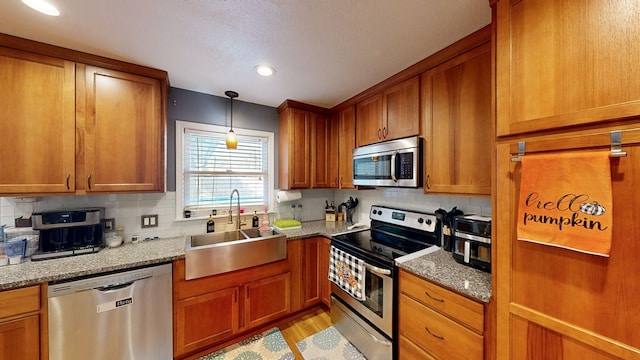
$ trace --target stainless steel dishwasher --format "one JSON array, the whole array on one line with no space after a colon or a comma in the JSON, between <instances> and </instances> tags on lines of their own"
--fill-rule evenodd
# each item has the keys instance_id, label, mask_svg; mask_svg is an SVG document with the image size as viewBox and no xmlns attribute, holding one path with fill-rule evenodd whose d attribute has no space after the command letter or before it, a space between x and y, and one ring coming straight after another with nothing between
<instances>
[{"instance_id":1,"label":"stainless steel dishwasher","mask_svg":"<svg viewBox=\"0 0 640 360\"><path fill-rule=\"evenodd\" d=\"M122 272L109 273L50 284L48 288L48 312L49 360L102 359L106 360L151 359L172 359L173 350L172 333L172 264L163 265L139 268Z\"/></svg>"}]
</instances>

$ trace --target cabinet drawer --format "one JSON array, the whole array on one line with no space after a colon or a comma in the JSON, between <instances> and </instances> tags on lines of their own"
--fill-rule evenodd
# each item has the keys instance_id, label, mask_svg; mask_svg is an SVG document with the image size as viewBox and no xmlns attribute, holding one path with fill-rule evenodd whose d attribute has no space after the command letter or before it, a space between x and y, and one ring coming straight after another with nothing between
<instances>
[{"instance_id":1,"label":"cabinet drawer","mask_svg":"<svg viewBox=\"0 0 640 360\"><path fill-rule=\"evenodd\" d=\"M444 359L479 360L483 359L483 337L437 312L407 296L401 294L399 308L399 335L404 336L414 342L420 347L427 350L438 358Z\"/></svg>"},{"instance_id":2,"label":"cabinet drawer","mask_svg":"<svg viewBox=\"0 0 640 360\"><path fill-rule=\"evenodd\" d=\"M40 286L33 286L29 287L0 292L0 318L9 317L25 313L36 311L40 309Z\"/></svg>"},{"instance_id":3,"label":"cabinet drawer","mask_svg":"<svg viewBox=\"0 0 640 360\"><path fill-rule=\"evenodd\" d=\"M398 354L399 359L408 360L414 360L412 359L421 360L437 360L418 346L413 342L404 336L399 336L398 345L399 349Z\"/></svg>"},{"instance_id":4,"label":"cabinet drawer","mask_svg":"<svg viewBox=\"0 0 640 360\"><path fill-rule=\"evenodd\" d=\"M399 279L399 291L404 294L416 300L422 304L437 310L467 325L482 334L484 330L484 306L480 303L476 302L456 293L443 288L439 286L410 274L405 271L401 271Z\"/></svg>"}]
</instances>

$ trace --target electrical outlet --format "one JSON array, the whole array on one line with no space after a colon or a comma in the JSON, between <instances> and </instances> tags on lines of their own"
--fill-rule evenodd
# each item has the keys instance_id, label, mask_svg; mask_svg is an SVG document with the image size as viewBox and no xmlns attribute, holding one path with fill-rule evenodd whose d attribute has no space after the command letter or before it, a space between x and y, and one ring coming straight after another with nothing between
<instances>
[{"instance_id":1,"label":"electrical outlet","mask_svg":"<svg viewBox=\"0 0 640 360\"><path fill-rule=\"evenodd\" d=\"M156 214L154 215L142 215L141 218L141 227L144 228L157 227L158 225L158 215Z\"/></svg>"},{"instance_id":2,"label":"electrical outlet","mask_svg":"<svg viewBox=\"0 0 640 360\"><path fill-rule=\"evenodd\" d=\"M115 219L113 218L109 218L107 219L102 219L102 220L104 231L105 232L107 233L115 231L116 226L115 225Z\"/></svg>"}]
</instances>

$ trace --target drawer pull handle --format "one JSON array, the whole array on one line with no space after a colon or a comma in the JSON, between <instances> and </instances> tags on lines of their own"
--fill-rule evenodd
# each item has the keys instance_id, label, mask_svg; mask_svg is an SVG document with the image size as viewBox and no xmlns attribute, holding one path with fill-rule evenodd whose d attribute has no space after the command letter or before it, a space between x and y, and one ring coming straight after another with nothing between
<instances>
[{"instance_id":1,"label":"drawer pull handle","mask_svg":"<svg viewBox=\"0 0 640 360\"><path fill-rule=\"evenodd\" d=\"M439 335L437 335L431 332L428 327L424 326L426 327L424 327L427 333L432 336L440 340L444 340L444 337Z\"/></svg>"},{"instance_id":2,"label":"drawer pull handle","mask_svg":"<svg viewBox=\"0 0 640 360\"><path fill-rule=\"evenodd\" d=\"M425 290L425 294L430 298L435 301L444 303L444 299L436 298L432 296L426 291Z\"/></svg>"}]
</instances>

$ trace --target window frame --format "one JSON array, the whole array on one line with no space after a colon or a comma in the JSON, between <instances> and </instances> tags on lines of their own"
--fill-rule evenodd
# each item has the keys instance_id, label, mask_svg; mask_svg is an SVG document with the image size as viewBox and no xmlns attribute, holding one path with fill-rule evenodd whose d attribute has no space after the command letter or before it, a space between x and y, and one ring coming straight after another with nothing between
<instances>
[{"instance_id":1,"label":"window frame","mask_svg":"<svg viewBox=\"0 0 640 360\"><path fill-rule=\"evenodd\" d=\"M175 208L175 221L183 221L203 219L209 217L209 211L205 210L195 211L190 218L184 218L183 213L184 187L184 148L185 144L184 137L186 129L202 132L228 133L229 128L223 126L205 123L176 120L175 156L175 181L176 185ZM267 147L268 151L267 187L268 195L266 193L268 209L274 209L275 177L275 134L272 132L238 128L234 128L234 132L239 136L250 136L268 138L268 143ZM252 214L256 211L259 213L264 213L264 208L258 208L258 206L243 206L241 202L241 207L245 208L245 215ZM222 212L218 212L217 216L229 216L225 207ZM234 208L236 203L234 200L233 206Z\"/></svg>"}]
</instances>

